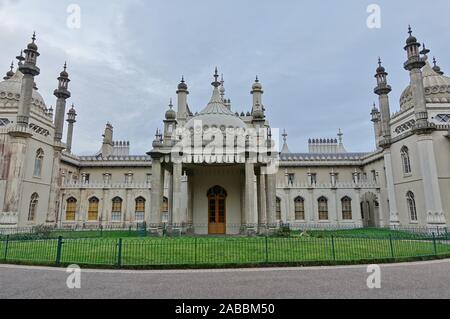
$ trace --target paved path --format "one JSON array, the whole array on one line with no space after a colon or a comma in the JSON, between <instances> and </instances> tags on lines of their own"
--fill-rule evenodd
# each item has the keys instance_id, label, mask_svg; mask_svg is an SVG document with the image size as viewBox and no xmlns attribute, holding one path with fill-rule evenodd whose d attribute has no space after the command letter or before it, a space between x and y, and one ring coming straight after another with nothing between
<instances>
[{"instance_id":1,"label":"paved path","mask_svg":"<svg viewBox=\"0 0 450 319\"><path fill-rule=\"evenodd\" d=\"M242 299L281 298L450 298L450 260L393 265L382 265L382 276L381 289L372 290L367 288L367 266L299 268L217 270L173 271L114 271L82 270L81 289L69 290L66 285L67 274L64 269L9 266L0 266L0 298L170 298L190 299L205 298Z\"/></svg>"}]
</instances>

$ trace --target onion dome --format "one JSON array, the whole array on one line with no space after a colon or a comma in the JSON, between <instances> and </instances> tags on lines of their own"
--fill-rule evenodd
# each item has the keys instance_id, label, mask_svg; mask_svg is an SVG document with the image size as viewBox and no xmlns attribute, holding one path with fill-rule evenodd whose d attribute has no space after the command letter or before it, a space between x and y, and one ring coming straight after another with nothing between
<instances>
[{"instance_id":1,"label":"onion dome","mask_svg":"<svg viewBox=\"0 0 450 319\"><path fill-rule=\"evenodd\" d=\"M30 50L37 51L38 49L38 47L35 42L36 38L36 34L34 31L32 38L32 42L29 44L28 44L27 48Z\"/></svg>"},{"instance_id":2,"label":"onion dome","mask_svg":"<svg viewBox=\"0 0 450 319\"><path fill-rule=\"evenodd\" d=\"M258 76L256 76L255 82L252 87L252 88L254 91L261 90L262 90L262 85L259 81Z\"/></svg>"},{"instance_id":3,"label":"onion dome","mask_svg":"<svg viewBox=\"0 0 450 319\"><path fill-rule=\"evenodd\" d=\"M382 62L380 57L379 56L378 61L379 66L376 71L378 74L385 73L386 71L384 67L382 66Z\"/></svg>"},{"instance_id":4,"label":"onion dome","mask_svg":"<svg viewBox=\"0 0 450 319\"><path fill-rule=\"evenodd\" d=\"M180 83L178 86L178 90L187 90L188 88L187 84L185 82L184 77L183 75Z\"/></svg>"},{"instance_id":5,"label":"onion dome","mask_svg":"<svg viewBox=\"0 0 450 319\"><path fill-rule=\"evenodd\" d=\"M408 30L409 36L407 40L406 41L407 45L417 43L417 38L412 35L412 29L410 25L408 28Z\"/></svg>"},{"instance_id":6,"label":"onion dome","mask_svg":"<svg viewBox=\"0 0 450 319\"><path fill-rule=\"evenodd\" d=\"M69 76L69 75L67 71L67 63L65 62L63 70L60 74L60 77L63 78L68 78Z\"/></svg>"},{"instance_id":7,"label":"onion dome","mask_svg":"<svg viewBox=\"0 0 450 319\"><path fill-rule=\"evenodd\" d=\"M170 99L169 107L169 111L168 109L165 115L166 120L175 120L176 118L176 112L173 110L173 106L172 99Z\"/></svg>"}]
</instances>

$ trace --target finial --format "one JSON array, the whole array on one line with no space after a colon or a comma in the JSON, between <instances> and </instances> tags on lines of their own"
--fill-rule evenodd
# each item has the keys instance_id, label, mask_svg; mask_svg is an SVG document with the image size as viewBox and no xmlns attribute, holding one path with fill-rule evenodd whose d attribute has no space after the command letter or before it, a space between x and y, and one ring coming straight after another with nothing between
<instances>
[{"instance_id":1,"label":"finial","mask_svg":"<svg viewBox=\"0 0 450 319\"><path fill-rule=\"evenodd\" d=\"M430 53L430 50L426 48L426 46L424 42L423 45L423 50L419 53L425 56L426 58L427 56L427 54Z\"/></svg>"},{"instance_id":2,"label":"finial","mask_svg":"<svg viewBox=\"0 0 450 319\"><path fill-rule=\"evenodd\" d=\"M411 37L412 35L412 30L411 25L408 25L408 32Z\"/></svg>"},{"instance_id":3,"label":"finial","mask_svg":"<svg viewBox=\"0 0 450 319\"><path fill-rule=\"evenodd\" d=\"M15 58L20 62L18 62L18 66L20 66L24 63L22 62L26 60L25 59L23 55L23 50L21 50L19 55Z\"/></svg>"},{"instance_id":4,"label":"finial","mask_svg":"<svg viewBox=\"0 0 450 319\"><path fill-rule=\"evenodd\" d=\"M185 83L184 76L183 74L182 76L181 83Z\"/></svg>"},{"instance_id":5,"label":"finial","mask_svg":"<svg viewBox=\"0 0 450 319\"><path fill-rule=\"evenodd\" d=\"M34 43L36 39L36 33L34 30L32 38L32 42Z\"/></svg>"},{"instance_id":6,"label":"finial","mask_svg":"<svg viewBox=\"0 0 450 319\"><path fill-rule=\"evenodd\" d=\"M382 66L382 62L381 57L378 57L378 62L380 68Z\"/></svg>"},{"instance_id":7,"label":"finial","mask_svg":"<svg viewBox=\"0 0 450 319\"><path fill-rule=\"evenodd\" d=\"M67 69L67 62L65 62L64 65L64 71L68 70Z\"/></svg>"},{"instance_id":8,"label":"finial","mask_svg":"<svg viewBox=\"0 0 450 319\"><path fill-rule=\"evenodd\" d=\"M12 61L10 66L10 70L13 71L14 69L14 61Z\"/></svg>"},{"instance_id":9,"label":"finial","mask_svg":"<svg viewBox=\"0 0 450 319\"><path fill-rule=\"evenodd\" d=\"M173 105L172 98L170 98L169 107L171 111L173 109Z\"/></svg>"},{"instance_id":10,"label":"finial","mask_svg":"<svg viewBox=\"0 0 450 319\"><path fill-rule=\"evenodd\" d=\"M341 129L339 129L338 135L340 144L344 143L343 142L343 135L345 134L343 134Z\"/></svg>"},{"instance_id":11,"label":"finial","mask_svg":"<svg viewBox=\"0 0 450 319\"><path fill-rule=\"evenodd\" d=\"M215 88L218 88L221 84L218 80L219 76L218 72L218 68L216 66L214 75L215 81L211 83Z\"/></svg>"},{"instance_id":12,"label":"finial","mask_svg":"<svg viewBox=\"0 0 450 319\"><path fill-rule=\"evenodd\" d=\"M256 77L255 82L258 83L259 83L259 79L257 74Z\"/></svg>"},{"instance_id":13,"label":"finial","mask_svg":"<svg viewBox=\"0 0 450 319\"><path fill-rule=\"evenodd\" d=\"M287 141L288 134L286 133L286 129L284 129L283 132L282 136L283 136L284 143L288 142Z\"/></svg>"},{"instance_id":14,"label":"finial","mask_svg":"<svg viewBox=\"0 0 450 319\"><path fill-rule=\"evenodd\" d=\"M433 57L433 63L434 65L432 69L438 74L440 75L444 75L444 72L442 72L440 67L437 65L437 61L435 57Z\"/></svg>"}]
</instances>

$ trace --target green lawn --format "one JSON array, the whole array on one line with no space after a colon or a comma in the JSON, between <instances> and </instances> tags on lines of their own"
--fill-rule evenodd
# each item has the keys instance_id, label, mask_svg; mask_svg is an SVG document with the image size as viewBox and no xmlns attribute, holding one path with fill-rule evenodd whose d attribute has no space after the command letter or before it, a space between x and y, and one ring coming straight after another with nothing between
<instances>
[{"instance_id":1,"label":"green lawn","mask_svg":"<svg viewBox=\"0 0 450 319\"><path fill-rule=\"evenodd\" d=\"M387 238L325 237L321 238L304 236L306 237L277 238L273 237L267 238L262 237L248 238L229 237L219 238L191 238L187 237L171 238L126 238L122 239L121 263L124 267L129 266L156 266L201 265L250 264L273 263L330 262L343 262L397 258L442 255L450 254L450 243L438 240L435 246L432 240L392 239ZM117 266L119 255L118 238L87 238L85 239L65 239L61 251L61 264L102 265ZM55 262L57 253L57 239L35 240L10 241L8 245L6 262L21 262L43 264L51 264ZM6 241L0 241L0 262L5 261Z\"/></svg>"}]
</instances>

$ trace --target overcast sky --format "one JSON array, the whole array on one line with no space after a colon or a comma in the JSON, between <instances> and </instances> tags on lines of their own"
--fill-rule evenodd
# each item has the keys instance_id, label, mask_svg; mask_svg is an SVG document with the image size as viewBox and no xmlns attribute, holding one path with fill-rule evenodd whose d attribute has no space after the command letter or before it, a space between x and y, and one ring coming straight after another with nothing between
<instances>
[{"instance_id":1,"label":"overcast sky","mask_svg":"<svg viewBox=\"0 0 450 319\"><path fill-rule=\"evenodd\" d=\"M170 98L176 98L176 88L183 74L190 89L189 104L194 112L202 110L210 99L212 74L215 66L224 74L227 97L231 98L233 111L249 111L251 107L250 89L257 73L266 92L263 99L271 126L288 130L290 151L302 152L307 150L307 139L317 137L335 137L339 127L343 130L348 151L370 151L374 149L373 127L369 115L372 103L378 99L373 93L377 56L381 56L390 75L389 80L394 90L391 96L391 111L399 109L399 96L410 80L402 66L405 59L404 47L408 23L413 26L415 36L426 43L444 71L450 70L449 18L450 4L448 0L418 1L368 1L358 0L338 1L328 0L314 1L236 0L220 1L202 0L188 1L100 0L96 1L30 0L0 0L0 71L5 74L11 61L29 42L33 29L37 32L40 55L38 62L42 72L36 81L48 107L56 102L52 93L57 84L56 79L66 59L70 69L72 98L67 102L75 104L78 114L74 137L74 152L78 154L94 154L100 147L102 134L106 121L113 123L115 140L130 140L133 154L142 154L150 150L156 128L160 127ZM81 7L81 29L72 29L67 26L67 8L73 2ZM381 29L367 28L367 6L374 3L381 7Z\"/></svg>"}]
</instances>

